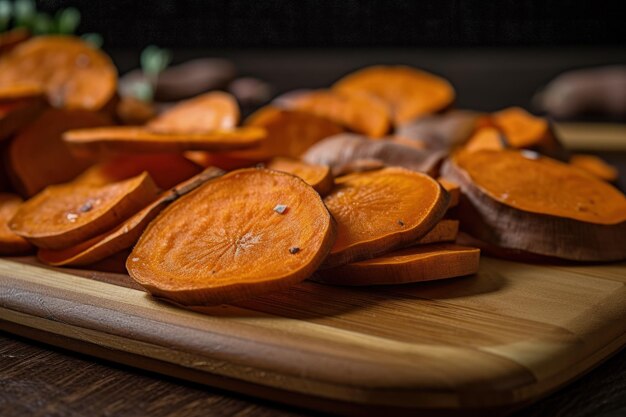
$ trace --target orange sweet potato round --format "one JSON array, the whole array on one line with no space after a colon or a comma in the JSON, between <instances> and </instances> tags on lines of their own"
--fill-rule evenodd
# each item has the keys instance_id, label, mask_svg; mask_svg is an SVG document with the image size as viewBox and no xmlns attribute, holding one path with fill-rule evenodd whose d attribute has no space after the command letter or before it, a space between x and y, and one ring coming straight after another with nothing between
<instances>
[{"instance_id":1,"label":"orange sweet potato round","mask_svg":"<svg viewBox=\"0 0 626 417\"><path fill-rule=\"evenodd\" d=\"M119 126L112 127L70 130L63 135L63 140L77 154L111 154L129 152L157 153L170 152L182 152L188 150L198 150L221 151L250 148L254 147L262 143L266 136L266 130L255 127L246 127L202 133L158 133L152 132L142 127Z\"/></svg>"},{"instance_id":2,"label":"orange sweet potato round","mask_svg":"<svg viewBox=\"0 0 626 417\"><path fill-rule=\"evenodd\" d=\"M128 258L127 266L130 276L156 296L166 298L185 305L198 305L228 303L265 292L283 289L310 276L322 262L333 243L335 235L332 219L317 192L298 177L276 171L252 168L234 171L208 183L180 199L165 210L149 226Z\"/></svg>"},{"instance_id":3,"label":"orange sweet potato round","mask_svg":"<svg viewBox=\"0 0 626 417\"><path fill-rule=\"evenodd\" d=\"M100 110L114 97L117 87L117 71L109 57L100 50L77 38L68 36L40 36L22 43L3 56L0 62L0 88L19 83L40 86L46 91L50 105L72 109Z\"/></svg>"},{"instance_id":4,"label":"orange sweet potato round","mask_svg":"<svg viewBox=\"0 0 626 417\"><path fill-rule=\"evenodd\" d=\"M68 265L75 266L90 265L131 247L135 244L149 223L166 207L180 197L194 190L207 181L220 175L224 172L215 168L208 168L204 171L161 194L158 199L111 230L73 246L59 250L43 249L38 250L38 259L44 263L56 266L63 266Z\"/></svg>"},{"instance_id":5,"label":"orange sweet potato round","mask_svg":"<svg viewBox=\"0 0 626 417\"><path fill-rule=\"evenodd\" d=\"M159 133L177 133L181 134L190 133L208 133L217 130L225 130L235 128L239 121L240 113L236 99L229 93L216 91L204 94L181 102L147 123L146 128L151 131Z\"/></svg>"},{"instance_id":6,"label":"orange sweet potato round","mask_svg":"<svg viewBox=\"0 0 626 417\"><path fill-rule=\"evenodd\" d=\"M8 222L16 213L23 201L20 197L14 194L6 193L0 193L0 255L19 255L28 253L33 249L32 245L9 229Z\"/></svg>"},{"instance_id":7,"label":"orange sweet potato round","mask_svg":"<svg viewBox=\"0 0 626 417\"><path fill-rule=\"evenodd\" d=\"M447 210L449 197L447 193L437 181L428 175L401 168L393 167L378 170L351 174L336 179L336 186L332 193L325 197L324 201L338 225L337 239L329 255L324 263L324 267L333 267L364 259L371 258L415 241L427 234L443 216Z\"/></svg>"},{"instance_id":8,"label":"orange sweet potato round","mask_svg":"<svg viewBox=\"0 0 626 417\"><path fill-rule=\"evenodd\" d=\"M123 181L102 186L86 185L78 185L71 183L49 186L40 193L23 203L9 223L10 229L39 248L59 249L77 244L114 227L156 199L158 195L158 189L148 174L144 173L136 177Z\"/></svg>"},{"instance_id":9,"label":"orange sweet potato round","mask_svg":"<svg viewBox=\"0 0 626 417\"><path fill-rule=\"evenodd\" d=\"M385 102L370 94L358 92L352 93L345 93L340 91L324 90L316 90L308 93L304 93L293 100L293 108L327 118L355 132L374 137L382 137L390 130L390 115L389 108Z\"/></svg>"},{"instance_id":10,"label":"orange sweet potato round","mask_svg":"<svg viewBox=\"0 0 626 417\"><path fill-rule=\"evenodd\" d=\"M276 156L299 158L310 146L327 137L343 132L342 128L337 124L324 118L304 112L279 109L271 106L266 106L253 114L246 120L245 125L250 127L261 128L267 130L267 139L257 149L232 153L228 156L251 160L263 161Z\"/></svg>"},{"instance_id":11,"label":"orange sweet potato round","mask_svg":"<svg viewBox=\"0 0 626 417\"><path fill-rule=\"evenodd\" d=\"M315 279L321 282L338 285L348 285L355 286L400 284L444 279L474 274L478 272L480 253L478 248L462 246L454 244L443 243L430 245L417 246L392 252L376 258L356 262L330 269L320 271L315 275Z\"/></svg>"},{"instance_id":12,"label":"orange sweet potato round","mask_svg":"<svg viewBox=\"0 0 626 417\"><path fill-rule=\"evenodd\" d=\"M297 176L313 187L319 194L323 196L329 193L332 189L334 185L334 181L333 176L328 166L314 165L294 159L275 157L266 164L267 168L292 174Z\"/></svg>"},{"instance_id":13,"label":"orange sweet potato round","mask_svg":"<svg viewBox=\"0 0 626 417\"><path fill-rule=\"evenodd\" d=\"M333 90L349 93L360 92L368 93L380 98L390 106L394 123L399 124L405 123L424 115L435 113L444 109L451 105L455 97L454 89L449 82L442 78L421 70L404 66L373 66L355 72L346 76L334 84Z\"/></svg>"}]
</instances>

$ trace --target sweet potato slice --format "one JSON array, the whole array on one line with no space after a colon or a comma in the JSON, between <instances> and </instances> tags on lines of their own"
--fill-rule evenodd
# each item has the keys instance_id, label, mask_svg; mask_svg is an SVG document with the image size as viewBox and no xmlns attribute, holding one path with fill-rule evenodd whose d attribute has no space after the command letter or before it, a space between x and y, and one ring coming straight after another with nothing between
<instances>
[{"instance_id":1,"label":"sweet potato slice","mask_svg":"<svg viewBox=\"0 0 626 417\"><path fill-rule=\"evenodd\" d=\"M478 271L480 254L480 250L477 248L444 243L431 245L417 246L389 253L379 257L356 262L330 269L318 271L313 278L318 281L330 284L355 286L401 284L443 279L464 276L474 274Z\"/></svg>"},{"instance_id":2,"label":"sweet potato slice","mask_svg":"<svg viewBox=\"0 0 626 417\"><path fill-rule=\"evenodd\" d=\"M68 181L72 179L90 165L91 161L75 157L62 140L62 134L69 129L101 126L111 123L106 117L99 114L83 110L48 109L29 126L18 134L11 143L8 150L8 167L14 187L25 196L32 196L47 186Z\"/></svg>"},{"instance_id":3,"label":"sweet potato slice","mask_svg":"<svg viewBox=\"0 0 626 417\"><path fill-rule=\"evenodd\" d=\"M269 161L265 166L269 169L285 172L295 175L302 179L308 184L312 186L319 194L323 196L329 193L332 189L334 185L334 179L328 166L312 165L301 161L285 158L276 157Z\"/></svg>"},{"instance_id":4,"label":"sweet potato slice","mask_svg":"<svg viewBox=\"0 0 626 417\"><path fill-rule=\"evenodd\" d=\"M357 171L356 167L364 165L369 166L378 162L382 165L402 167L416 171L434 174L441 160L445 157L445 152L421 149L386 140L373 140L357 134L345 133L327 138L314 145L302 156L303 160L311 164L330 166L335 176Z\"/></svg>"},{"instance_id":5,"label":"sweet potato slice","mask_svg":"<svg viewBox=\"0 0 626 417\"><path fill-rule=\"evenodd\" d=\"M432 229L424 236L417 241L416 244L421 245L436 243L449 242L455 241L459 230L459 221L452 219L443 219L438 222L433 229Z\"/></svg>"},{"instance_id":6,"label":"sweet potato slice","mask_svg":"<svg viewBox=\"0 0 626 417\"><path fill-rule=\"evenodd\" d=\"M0 193L0 255L20 255L29 253L33 249L32 245L9 229L8 224L9 220L13 217L19 208L23 201L18 195L7 193Z\"/></svg>"},{"instance_id":7,"label":"sweet potato slice","mask_svg":"<svg viewBox=\"0 0 626 417\"><path fill-rule=\"evenodd\" d=\"M446 162L442 170L442 177L458 183L464 196L458 210L459 219L464 230L478 239L500 247L525 251L541 255L580 261L603 261L626 259L626 197L614 187L578 169L552 159L522 151L485 151L459 152Z\"/></svg>"},{"instance_id":8,"label":"sweet potato slice","mask_svg":"<svg viewBox=\"0 0 626 417\"><path fill-rule=\"evenodd\" d=\"M127 266L130 276L156 296L166 298L185 305L198 305L228 303L258 294L285 288L310 276L322 262L333 244L335 232L331 217L318 194L302 180L292 175L270 170L253 168L235 171L207 183L168 207L147 228L128 259Z\"/></svg>"},{"instance_id":9,"label":"sweet potato slice","mask_svg":"<svg viewBox=\"0 0 626 417\"><path fill-rule=\"evenodd\" d=\"M216 131L208 133L197 133L189 134L169 133L165 134L151 132L142 127L118 126L111 127L86 129L77 129L66 132L63 136L64 141L78 154L140 152L147 153L180 152L188 150L197 150L220 151L250 148L261 144L266 136L266 130L255 127L244 127L236 129Z\"/></svg>"},{"instance_id":10,"label":"sweet potato slice","mask_svg":"<svg viewBox=\"0 0 626 417\"><path fill-rule=\"evenodd\" d=\"M384 101L390 106L392 113L392 118L395 124L400 124L408 122L421 116L438 112L450 106L456 96L452 86L447 80L424 71L404 66L373 66L355 72L344 77L334 84L333 90L349 93L360 92L368 93L378 97Z\"/></svg>"},{"instance_id":11,"label":"sweet potato slice","mask_svg":"<svg viewBox=\"0 0 626 417\"><path fill-rule=\"evenodd\" d=\"M68 36L39 36L19 45L3 56L0 62L0 88L16 84L31 84L39 86L45 90L50 104L56 107L75 109L98 110L104 107L115 96L117 85L117 71L109 57L100 50L77 38Z\"/></svg>"},{"instance_id":12,"label":"sweet potato slice","mask_svg":"<svg viewBox=\"0 0 626 417\"><path fill-rule=\"evenodd\" d=\"M216 91L204 94L188 100L181 102L152 120L146 125L147 129L153 132L166 134L171 133L184 134L209 133L218 130L226 130L235 128L239 122L240 114L236 99L229 93Z\"/></svg>"},{"instance_id":13,"label":"sweet potato slice","mask_svg":"<svg viewBox=\"0 0 626 417\"><path fill-rule=\"evenodd\" d=\"M575 167L581 169L590 174L598 178L608 182L616 182L619 177L619 173L617 169L606 162L602 159L594 155L578 154L572 156L569 161L570 164Z\"/></svg>"},{"instance_id":14,"label":"sweet potato slice","mask_svg":"<svg viewBox=\"0 0 626 417\"><path fill-rule=\"evenodd\" d=\"M336 186L332 193L325 197L324 202L337 222L338 226L337 240L324 263L325 269L376 256L416 241L427 234L444 215L448 205L449 196L437 181L425 174L410 171L402 168L393 167L379 170L347 175L336 179Z\"/></svg>"},{"instance_id":15,"label":"sweet potato slice","mask_svg":"<svg viewBox=\"0 0 626 417\"><path fill-rule=\"evenodd\" d=\"M390 130L390 117L389 108L385 102L370 94L358 92L354 93L344 93L339 91L325 90L316 90L299 96L293 100L292 104L295 109L315 114L329 119L355 132L374 137L382 137Z\"/></svg>"},{"instance_id":16,"label":"sweet potato slice","mask_svg":"<svg viewBox=\"0 0 626 417\"><path fill-rule=\"evenodd\" d=\"M463 148L470 152L482 150L501 150L509 147L506 139L501 131L494 127L487 126L478 129L469 139Z\"/></svg>"},{"instance_id":17,"label":"sweet potato slice","mask_svg":"<svg viewBox=\"0 0 626 417\"><path fill-rule=\"evenodd\" d=\"M207 181L223 174L221 170L214 168L207 168L206 170L163 193L158 199L111 230L79 244L61 250L39 249L38 254L39 261L56 266L75 266L90 265L131 247L135 244L149 223L166 207L180 197L194 190Z\"/></svg>"},{"instance_id":18,"label":"sweet potato slice","mask_svg":"<svg viewBox=\"0 0 626 417\"><path fill-rule=\"evenodd\" d=\"M201 171L201 167L179 154L171 154L137 154L117 156L91 167L85 171L73 181L74 183L96 185L104 185L134 177L146 171L160 189L167 189L173 187L197 174Z\"/></svg>"},{"instance_id":19,"label":"sweet potato slice","mask_svg":"<svg viewBox=\"0 0 626 417\"><path fill-rule=\"evenodd\" d=\"M255 161L264 161L276 156L299 158L310 146L327 137L343 132L343 128L331 121L315 115L298 111L285 110L267 106L252 114L246 121L244 125L267 130L267 139L256 149L231 153L227 156Z\"/></svg>"},{"instance_id":20,"label":"sweet potato slice","mask_svg":"<svg viewBox=\"0 0 626 417\"><path fill-rule=\"evenodd\" d=\"M23 203L9 223L10 229L36 246L48 249L61 249L77 244L114 227L149 204L158 197L158 189L148 174L144 173L136 177L123 181L102 186L86 185L78 185L71 183L49 186L40 193Z\"/></svg>"}]
</instances>

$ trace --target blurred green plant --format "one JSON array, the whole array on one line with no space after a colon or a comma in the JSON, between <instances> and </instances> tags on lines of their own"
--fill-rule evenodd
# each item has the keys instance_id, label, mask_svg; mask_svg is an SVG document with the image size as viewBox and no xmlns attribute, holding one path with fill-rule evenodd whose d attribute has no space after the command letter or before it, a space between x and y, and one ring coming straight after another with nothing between
<instances>
[{"instance_id":1,"label":"blurred green plant","mask_svg":"<svg viewBox=\"0 0 626 417\"><path fill-rule=\"evenodd\" d=\"M12 29L23 28L35 35L57 34L62 35L74 35L81 21L81 13L77 8L73 7L64 8L59 10L52 17L50 14L37 10L36 3L32 0L0 0L0 33ZM87 34L84 38L99 48L102 44L102 36L98 34Z\"/></svg>"},{"instance_id":2,"label":"blurred green plant","mask_svg":"<svg viewBox=\"0 0 626 417\"><path fill-rule=\"evenodd\" d=\"M154 45L149 45L141 52L140 59L140 65L144 78L133 85L133 96L144 101L153 101L159 75L166 69L171 62L172 56L170 50L161 48Z\"/></svg>"}]
</instances>

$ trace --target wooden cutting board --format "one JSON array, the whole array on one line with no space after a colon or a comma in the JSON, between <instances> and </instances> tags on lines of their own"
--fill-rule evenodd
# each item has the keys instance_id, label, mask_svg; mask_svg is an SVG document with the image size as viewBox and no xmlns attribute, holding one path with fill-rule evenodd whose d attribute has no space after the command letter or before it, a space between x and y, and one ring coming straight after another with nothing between
<instances>
[{"instance_id":1,"label":"wooden cutting board","mask_svg":"<svg viewBox=\"0 0 626 417\"><path fill-rule=\"evenodd\" d=\"M483 257L478 275L437 282L378 288L340 288L305 282L286 291L257 298L237 305L208 308L203 314L180 309L153 299L136 287L126 274L48 268L29 258L0 259L0 329L106 359L252 395L332 412L365 414L429 412L438 415L511 411L544 395L584 373L620 349L626 341L626 263L596 266L575 266L523 264Z\"/></svg>"}]
</instances>

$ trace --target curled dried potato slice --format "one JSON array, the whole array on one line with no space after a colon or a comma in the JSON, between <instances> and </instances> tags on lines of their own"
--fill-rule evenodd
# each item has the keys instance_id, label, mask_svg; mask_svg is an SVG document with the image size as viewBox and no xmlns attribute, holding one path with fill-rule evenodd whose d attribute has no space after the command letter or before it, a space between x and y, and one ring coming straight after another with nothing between
<instances>
[{"instance_id":1,"label":"curled dried potato slice","mask_svg":"<svg viewBox=\"0 0 626 417\"><path fill-rule=\"evenodd\" d=\"M240 113L236 99L229 93L216 91L207 93L179 103L147 123L146 128L151 131L159 133L176 133L180 134L193 133L208 133L217 130L228 130L236 127L239 121Z\"/></svg>"},{"instance_id":2,"label":"curled dried potato slice","mask_svg":"<svg viewBox=\"0 0 626 417\"><path fill-rule=\"evenodd\" d=\"M399 124L408 122L421 116L438 112L450 106L455 98L455 92L452 86L447 80L427 72L406 66L372 66L347 75L333 85L333 90L349 93L362 92L371 94L381 99L390 106L394 123Z\"/></svg>"},{"instance_id":3,"label":"curled dried potato slice","mask_svg":"<svg viewBox=\"0 0 626 417\"><path fill-rule=\"evenodd\" d=\"M267 168L292 174L297 176L313 187L319 194L323 196L327 194L332 190L334 183L334 179L329 167L309 164L298 160L276 157L269 161L266 165Z\"/></svg>"},{"instance_id":4,"label":"curled dried potato slice","mask_svg":"<svg viewBox=\"0 0 626 417\"><path fill-rule=\"evenodd\" d=\"M0 193L0 255L19 255L28 253L33 249L32 245L27 241L13 232L8 226L8 222L16 213L23 201L22 198L17 195L9 193Z\"/></svg>"},{"instance_id":5,"label":"curled dried potato slice","mask_svg":"<svg viewBox=\"0 0 626 417\"><path fill-rule=\"evenodd\" d=\"M110 229L126 219L156 199L158 195L158 189L147 173L143 173L133 178L103 186L85 185L78 185L71 183L49 186L40 193L23 203L8 224L12 231L40 248L59 249L77 244Z\"/></svg>"}]
</instances>

